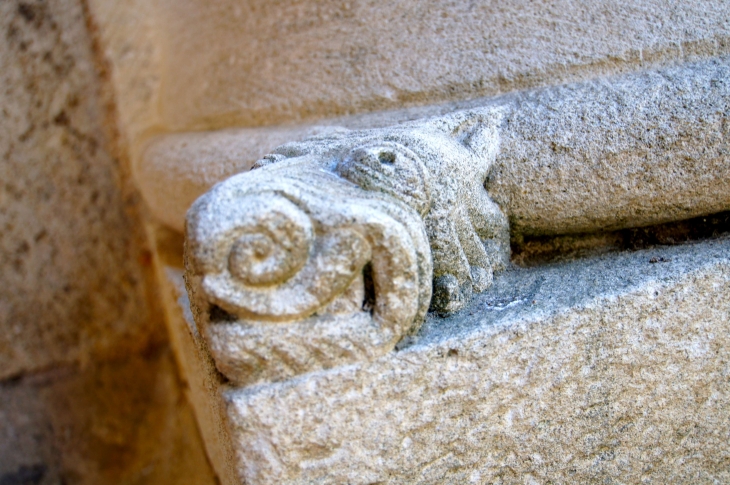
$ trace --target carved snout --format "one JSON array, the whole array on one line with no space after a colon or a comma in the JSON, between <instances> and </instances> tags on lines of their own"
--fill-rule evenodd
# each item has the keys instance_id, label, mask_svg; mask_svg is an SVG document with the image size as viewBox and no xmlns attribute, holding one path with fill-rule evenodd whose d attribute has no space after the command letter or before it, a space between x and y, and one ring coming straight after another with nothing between
<instances>
[{"instance_id":1,"label":"carved snout","mask_svg":"<svg viewBox=\"0 0 730 485\"><path fill-rule=\"evenodd\" d=\"M405 205L384 195L366 192L335 177L317 177L318 186L304 185L297 178L281 179L274 185L270 182L261 192L252 173L232 178L216 187L197 201L189 212L187 225L189 266L200 278L200 288L209 302L244 320L282 322L300 320L311 316L347 290L369 261L372 265L375 294L374 318L389 328L408 328L416 318L422 318L430 296L430 258L427 239L420 218Z\"/></svg>"},{"instance_id":2,"label":"carved snout","mask_svg":"<svg viewBox=\"0 0 730 485\"><path fill-rule=\"evenodd\" d=\"M202 274L201 287L210 302L241 318L262 321L290 321L307 317L345 290L370 258L370 247L364 237L354 229L336 228L317 238L312 222L307 214L285 197L273 193L263 194L250 194L236 200L226 198L218 199L213 195L199 205L205 208L192 211L193 216L189 219L188 230L197 237L189 237L194 261Z\"/></svg>"},{"instance_id":3,"label":"carved snout","mask_svg":"<svg viewBox=\"0 0 730 485\"><path fill-rule=\"evenodd\" d=\"M234 177L214 187L194 204L187 217L186 265L190 287L197 307L211 316L205 331L211 353L221 371L234 382L248 383L263 379L275 379L370 358L391 350L402 336L418 327L425 316L431 296L432 265L426 232L419 214L405 204L385 194L365 191L339 178L306 165L290 167L285 178L268 167ZM375 294L373 308L363 308L364 301L349 307L347 314L329 309L344 307L335 303L355 297L365 298L364 266L369 263L372 270L367 275ZM219 307L234 317L218 320L212 308Z\"/></svg>"}]
</instances>

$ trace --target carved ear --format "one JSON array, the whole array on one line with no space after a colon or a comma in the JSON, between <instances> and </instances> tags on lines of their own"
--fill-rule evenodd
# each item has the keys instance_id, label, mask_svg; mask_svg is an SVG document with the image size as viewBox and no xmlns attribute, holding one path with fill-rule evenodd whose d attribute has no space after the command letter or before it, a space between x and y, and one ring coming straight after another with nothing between
<instances>
[{"instance_id":1,"label":"carved ear","mask_svg":"<svg viewBox=\"0 0 730 485\"><path fill-rule=\"evenodd\" d=\"M496 156L499 142L499 135L498 128L503 116L502 110L492 110L466 111L456 113L445 120L445 127L449 134L478 156L487 158L491 160Z\"/></svg>"}]
</instances>

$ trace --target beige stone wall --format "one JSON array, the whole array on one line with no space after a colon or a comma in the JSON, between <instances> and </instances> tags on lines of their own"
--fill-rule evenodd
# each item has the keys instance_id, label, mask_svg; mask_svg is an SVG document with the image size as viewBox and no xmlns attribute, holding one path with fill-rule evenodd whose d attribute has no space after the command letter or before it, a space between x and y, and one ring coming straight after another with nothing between
<instances>
[{"instance_id":1,"label":"beige stone wall","mask_svg":"<svg viewBox=\"0 0 730 485\"><path fill-rule=\"evenodd\" d=\"M0 258L3 269L0 287L0 378L59 365L87 361L95 356L123 355L131 350L140 349L160 339L159 329L148 322L155 316L147 301L146 266L150 257L142 242L134 195L123 193L120 164L124 162L110 151L98 78L85 25L84 13L79 3L63 2L2 3L2 28L5 38L0 53L2 124L0 135L2 154L0 196L2 200Z\"/></svg>"},{"instance_id":2,"label":"beige stone wall","mask_svg":"<svg viewBox=\"0 0 730 485\"><path fill-rule=\"evenodd\" d=\"M183 392L183 387L177 377L174 359L167 346L141 354L130 354L122 361L95 361L85 369L64 366L43 373L27 374L21 378L0 383L0 483L56 485L60 483L89 485L106 484L213 484L214 479L198 434L195 420Z\"/></svg>"},{"instance_id":3,"label":"beige stone wall","mask_svg":"<svg viewBox=\"0 0 730 485\"><path fill-rule=\"evenodd\" d=\"M72 0L33 0L0 2L0 167L0 401L0 483L182 483L190 477L194 483L208 483L212 478L167 342L150 268L152 256L144 240L137 197L129 184L123 147L116 142L112 97L106 95L90 36L83 2Z\"/></svg>"},{"instance_id":4,"label":"beige stone wall","mask_svg":"<svg viewBox=\"0 0 730 485\"><path fill-rule=\"evenodd\" d=\"M495 2L441 0L347 1L269 0L158 0L162 49L160 111L164 125L174 131L239 125L252 126L475 97L641 69L677 60L704 56L727 50L730 31L727 24L728 8L724 2L702 0L685 2L605 0L588 3L576 0L542 1L510 0Z\"/></svg>"},{"instance_id":5,"label":"beige stone wall","mask_svg":"<svg viewBox=\"0 0 730 485\"><path fill-rule=\"evenodd\" d=\"M134 145L151 133L279 124L386 109L460 100L644 69L726 53L729 49L728 6L722 2L703 0L683 2L603 0L599 2L510 0L496 3L452 0L332 1L287 0L282 2L227 0L127 0L123 1L89 0L89 6L116 89L122 133Z\"/></svg>"},{"instance_id":6,"label":"beige stone wall","mask_svg":"<svg viewBox=\"0 0 730 485\"><path fill-rule=\"evenodd\" d=\"M106 73L116 102L116 120L120 142L134 152L136 141L163 129L159 114L159 108L162 77L161 66L163 54L163 41L165 33L160 29L160 16L165 14L158 7L159 2L147 0L128 0L120 1L98 0L88 0L88 18L93 32L98 43L98 53L105 64Z\"/></svg>"}]
</instances>

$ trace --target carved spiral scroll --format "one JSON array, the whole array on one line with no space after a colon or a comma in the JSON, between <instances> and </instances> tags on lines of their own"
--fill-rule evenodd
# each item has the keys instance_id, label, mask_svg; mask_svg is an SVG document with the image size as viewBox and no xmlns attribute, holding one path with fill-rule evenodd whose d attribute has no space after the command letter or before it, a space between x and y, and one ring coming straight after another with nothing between
<instances>
[{"instance_id":1,"label":"carved spiral scroll","mask_svg":"<svg viewBox=\"0 0 730 485\"><path fill-rule=\"evenodd\" d=\"M225 310L242 318L269 321L286 321L306 317L344 291L370 258L369 244L356 230L345 228L337 228L317 237L308 215L286 198L275 194L248 194L235 204L225 199L214 199L216 218L194 226L204 228L212 237L207 241L215 241L215 246L204 248L201 255L209 268L202 280L202 288L211 301Z\"/></svg>"},{"instance_id":2,"label":"carved spiral scroll","mask_svg":"<svg viewBox=\"0 0 730 485\"><path fill-rule=\"evenodd\" d=\"M237 231L244 232L233 242L228 259L228 269L232 277L237 279L243 284L249 286L270 286L289 279L306 263L313 240L313 230L308 217L286 199L272 200L259 200L252 201L255 205L263 209L253 213L249 211Z\"/></svg>"},{"instance_id":3,"label":"carved spiral scroll","mask_svg":"<svg viewBox=\"0 0 730 485\"><path fill-rule=\"evenodd\" d=\"M233 382L241 385L290 377L310 370L323 369L374 357L393 348L402 336L418 327L425 316L431 296L431 263L427 236L419 215L405 203L383 193L366 191L301 159L294 170L277 170L276 165L230 178L197 200L189 212L187 221L186 258L188 285L200 315L209 315L203 322L209 349L219 370ZM331 303L356 296L364 299L364 270L367 263L371 266L368 277L374 291L374 306L363 309L355 300L347 313L331 312ZM213 306L219 307L236 318L220 319Z\"/></svg>"}]
</instances>

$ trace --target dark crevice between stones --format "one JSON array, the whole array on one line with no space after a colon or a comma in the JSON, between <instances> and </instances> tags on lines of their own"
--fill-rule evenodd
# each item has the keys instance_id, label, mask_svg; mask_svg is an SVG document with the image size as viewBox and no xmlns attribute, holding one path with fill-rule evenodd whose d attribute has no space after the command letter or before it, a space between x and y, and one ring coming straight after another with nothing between
<instances>
[{"instance_id":1,"label":"dark crevice between stones","mask_svg":"<svg viewBox=\"0 0 730 485\"><path fill-rule=\"evenodd\" d=\"M46 474L48 468L43 464L35 464L31 466L22 465L17 471L3 474L0 478L0 485L36 485L40 483Z\"/></svg>"},{"instance_id":2,"label":"dark crevice between stones","mask_svg":"<svg viewBox=\"0 0 730 485\"><path fill-rule=\"evenodd\" d=\"M364 292L363 307L362 305L363 310L367 311L372 313L375 305L375 287L373 277L373 271L371 263L367 263L363 269Z\"/></svg>"},{"instance_id":3,"label":"dark crevice between stones","mask_svg":"<svg viewBox=\"0 0 730 485\"><path fill-rule=\"evenodd\" d=\"M633 251L660 246L674 245L717 238L730 234L730 211L718 213L686 220L644 227L601 232L552 236L541 236L513 238L511 245L513 263L522 267L530 267L560 261L619 251Z\"/></svg>"},{"instance_id":4,"label":"dark crevice between stones","mask_svg":"<svg viewBox=\"0 0 730 485\"><path fill-rule=\"evenodd\" d=\"M211 305L209 312L209 318L210 322L214 323L227 322L234 322L238 320L236 316L228 312L222 308L216 305Z\"/></svg>"}]
</instances>

